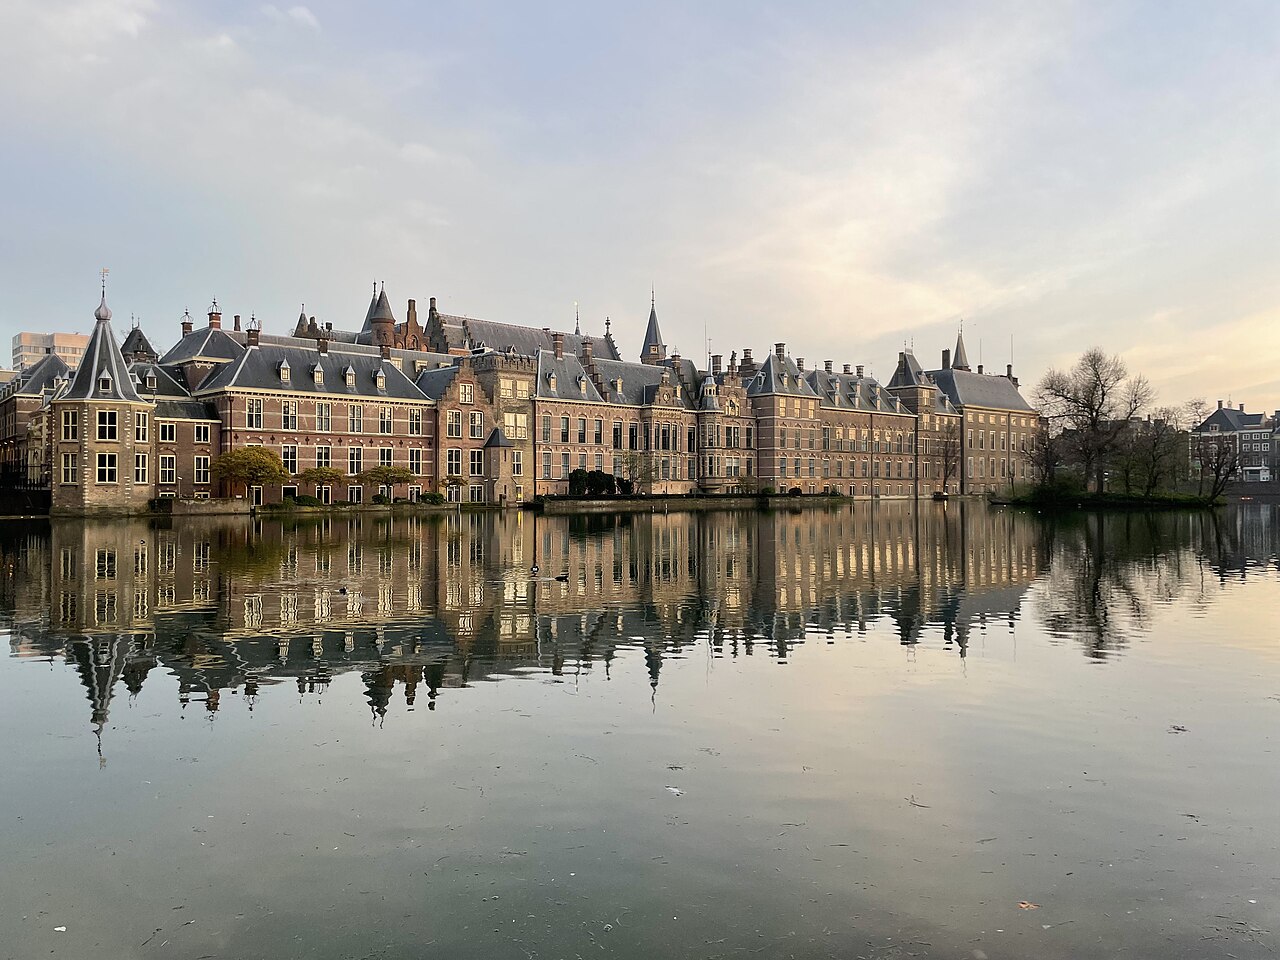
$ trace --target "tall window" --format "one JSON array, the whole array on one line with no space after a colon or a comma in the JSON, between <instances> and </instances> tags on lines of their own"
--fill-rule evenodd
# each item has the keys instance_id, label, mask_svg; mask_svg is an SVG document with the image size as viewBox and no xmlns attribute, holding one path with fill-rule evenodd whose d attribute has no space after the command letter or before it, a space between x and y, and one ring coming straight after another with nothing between
<instances>
[{"instance_id":1,"label":"tall window","mask_svg":"<svg viewBox=\"0 0 1280 960\"><path fill-rule=\"evenodd\" d=\"M379 466L389 467L393 465L393 449L389 447L379 448Z\"/></svg>"},{"instance_id":2,"label":"tall window","mask_svg":"<svg viewBox=\"0 0 1280 960\"><path fill-rule=\"evenodd\" d=\"M408 431L410 435L417 436L422 435L422 410L418 408L410 408L408 415Z\"/></svg>"},{"instance_id":3,"label":"tall window","mask_svg":"<svg viewBox=\"0 0 1280 960\"><path fill-rule=\"evenodd\" d=\"M296 474L298 471L298 449L296 445L290 444L282 445L282 452L281 457L283 465L290 474Z\"/></svg>"},{"instance_id":4,"label":"tall window","mask_svg":"<svg viewBox=\"0 0 1280 960\"><path fill-rule=\"evenodd\" d=\"M484 455L483 450L474 449L469 452L469 468L471 476L482 476L484 472Z\"/></svg>"},{"instance_id":5,"label":"tall window","mask_svg":"<svg viewBox=\"0 0 1280 960\"><path fill-rule=\"evenodd\" d=\"M412 448L408 451L409 457L409 470L416 475L422 475L422 450L418 448Z\"/></svg>"},{"instance_id":6,"label":"tall window","mask_svg":"<svg viewBox=\"0 0 1280 960\"><path fill-rule=\"evenodd\" d=\"M65 441L74 441L78 440L78 411L72 410L64 410L62 413L62 429L61 438Z\"/></svg>"},{"instance_id":7,"label":"tall window","mask_svg":"<svg viewBox=\"0 0 1280 960\"><path fill-rule=\"evenodd\" d=\"M321 445L316 447L315 459L317 468L330 468L332 465L332 448L327 445Z\"/></svg>"},{"instance_id":8,"label":"tall window","mask_svg":"<svg viewBox=\"0 0 1280 960\"><path fill-rule=\"evenodd\" d=\"M98 410L97 415L97 439L113 441L118 439L118 412L114 410Z\"/></svg>"},{"instance_id":9,"label":"tall window","mask_svg":"<svg viewBox=\"0 0 1280 960\"><path fill-rule=\"evenodd\" d=\"M210 424L196 424L194 428L194 439L196 443L202 443L206 444L210 442Z\"/></svg>"},{"instance_id":10,"label":"tall window","mask_svg":"<svg viewBox=\"0 0 1280 960\"><path fill-rule=\"evenodd\" d=\"M363 431L363 408L361 404L349 404L349 433L359 433Z\"/></svg>"},{"instance_id":11,"label":"tall window","mask_svg":"<svg viewBox=\"0 0 1280 960\"><path fill-rule=\"evenodd\" d=\"M298 427L298 402L294 400L284 400L281 405L282 430L296 430Z\"/></svg>"},{"instance_id":12,"label":"tall window","mask_svg":"<svg viewBox=\"0 0 1280 960\"><path fill-rule=\"evenodd\" d=\"M503 399L510 399L514 397L513 382L511 379L500 379L500 397Z\"/></svg>"},{"instance_id":13,"label":"tall window","mask_svg":"<svg viewBox=\"0 0 1280 960\"><path fill-rule=\"evenodd\" d=\"M332 431L332 404L329 402L321 401L316 403L316 428L317 432L328 433Z\"/></svg>"},{"instance_id":14,"label":"tall window","mask_svg":"<svg viewBox=\"0 0 1280 960\"><path fill-rule=\"evenodd\" d=\"M158 424L159 436L160 443L172 443L176 442L176 425L171 422L162 422Z\"/></svg>"},{"instance_id":15,"label":"tall window","mask_svg":"<svg viewBox=\"0 0 1280 960\"><path fill-rule=\"evenodd\" d=\"M448 410L446 416L446 436L449 438L461 438L462 434L462 413L458 410Z\"/></svg>"},{"instance_id":16,"label":"tall window","mask_svg":"<svg viewBox=\"0 0 1280 960\"><path fill-rule=\"evenodd\" d=\"M511 456L512 472L513 476L521 476L523 473L523 464L522 451L518 450L513 450Z\"/></svg>"},{"instance_id":17,"label":"tall window","mask_svg":"<svg viewBox=\"0 0 1280 960\"><path fill-rule=\"evenodd\" d=\"M363 466L363 449L359 447L350 447L348 450L348 475L355 476L362 472Z\"/></svg>"},{"instance_id":18,"label":"tall window","mask_svg":"<svg viewBox=\"0 0 1280 960\"><path fill-rule=\"evenodd\" d=\"M570 419L567 415L560 418L560 442L565 443L569 442L570 432Z\"/></svg>"},{"instance_id":19,"label":"tall window","mask_svg":"<svg viewBox=\"0 0 1280 960\"><path fill-rule=\"evenodd\" d=\"M474 402L474 386L470 383L461 383L459 387L459 399L461 403L470 404Z\"/></svg>"},{"instance_id":20,"label":"tall window","mask_svg":"<svg viewBox=\"0 0 1280 960\"><path fill-rule=\"evenodd\" d=\"M263 425L263 400L259 398L248 400L246 410L246 427L250 429L262 429Z\"/></svg>"},{"instance_id":21,"label":"tall window","mask_svg":"<svg viewBox=\"0 0 1280 960\"><path fill-rule=\"evenodd\" d=\"M116 483L118 480L117 453L100 453L96 455L97 470L96 475L97 483Z\"/></svg>"},{"instance_id":22,"label":"tall window","mask_svg":"<svg viewBox=\"0 0 1280 960\"><path fill-rule=\"evenodd\" d=\"M393 416L391 407L381 407L379 414L379 432L384 435L388 435L392 433L393 429Z\"/></svg>"},{"instance_id":23,"label":"tall window","mask_svg":"<svg viewBox=\"0 0 1280 960\"><path fill-rule=\"evenodd\" d=\"M544 451L542 457L542 476L545 478L550 478L552 473L552 453L549 451Z\"/></svg>"},{"instance_id":24,"label":"tall window","mask_svg":"<svg viewBox=\"0 0 1280 960\"><path fill-rule=\"evenodd\" d=\"M451 476L460 476L462 472L461 467L461 450L456 448L449 448L446 453L446 475Z\"/></svg>"},{"instance_id":25,"label":"tall window","mask_svg":"<svg viewBox=\"0 0 1280 960\"><path fill-rule=\"evenodd\" d=\"M580 417L577 420L577 443L585 443L587 438L587 423L586 418Z\"/></svg>"},{"instance_id":26,"label":"tall window","mask_svg":"<svg viewBox=\"0 0 1280 960\"><path fill-rule=\"evenodd\" d=\"M543 442L549 442L551 439L551 417L545 414L542 418L542 436L541 438Z\"/></svg>"},{"instance_id":27,"label":"tall window","mask_svg":"<svg viewBox=\"0 0 1280 960\"><path fill-rule=\"evenodd\" d=\"M174 484L176 481L176 457L173 455L161 455L159 459L159 482L162 484Z\"/></svg>"},{"instance_id":28,"label":"tall window","mask_svg":"<svg viewBox=\"0 0 1280 960\"><path fill-rule=\"evenodd\" d=\"M597 418L594 422L594 443L598 445L603 443L603 419Z\"/></svg>"},{"instance_id":29,"label":"tall window","mask_svg":"<svg viewBox=\"0 0 1280 960\"><path fill-rule=\"evenodd\" d=\"M134 418L134 426L135 442L144 443L149 441L149 415L144 412L136 412Z\"/></svg>"},{"instance_id":30,"label":"tall window","mask_svg":"<svg viewBox=\"0 0 1280 960\"><path fill-rule=\"evenodd\" d=\"M145 484L149 482L148 477L148 455L145 453L135 453L134 476L134 482L138 484Z\"/></svg>"},{"instance_id":31,"label":"tall window","mask_svg":"<svg viewBox=\"0 0 1280 960\"><path fill-rule=\"evenodd\" d=\"M623 426L621 420L615 420L613 423L613 434L612 443L613 449L621 449L622 445L623 431Z\"/></svg>"},{"instance_id":32,"label":"tall window","mask_svg":"<svg viewBox=\"0 0 1280 960\"><path fill-rule=\"evenodd\" d=\"M483 413L479 411L473 411L469 413L469 436L473 439L483 439Z\"/></svg>"},{"instance_id":33,"label":"tall window","mask_svg":"<svg viewBox=\"0 0 1280 960\"><path fill-rule=\"evenodd\" d=\"M77 455L73 453L63 453L61 459L61 483L66 484L74 484L78 482L78 462Z\"/></svg>"},{"instance_id":34,"label":"tall window","mask_svg":"<svg viewBox=\"0 0 1280 960\"><path fill-rule=\"evenodd\" d=\"M210 483L210 457L206 455L199 455L194 458L194 483L202 485L206 485Z\"/></svg>"}]
</instances>

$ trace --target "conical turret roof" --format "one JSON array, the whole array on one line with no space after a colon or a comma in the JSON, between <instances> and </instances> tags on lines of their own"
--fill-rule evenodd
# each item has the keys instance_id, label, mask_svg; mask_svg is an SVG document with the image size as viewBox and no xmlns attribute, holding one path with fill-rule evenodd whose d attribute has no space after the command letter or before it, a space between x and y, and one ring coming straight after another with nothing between
<instances>
[{"instance_id":1,"label":"conical turret roof","mask_svg":"<svg viewBox=\"0 0 1280 960\"><path fill-rule=\"evenodd\" d=\"M137 359L145 359L153 361L158 359L158 355L145 336L140 327L133 327L127 335L121 347L122 354Z\"/></svg>"},{"instance_id":2,"label":"conical turret roof","mask_svg":"<svg viewBox=\"0 0 1280 960\"><path fill-rule=\"evenodd\" d=\"M663 341L656 313L656 304L651 301L651 310L642 347L641 357L645 359L650 358L653 352L652 348L656 347L658 356L661 357L665 356L665 345Z\"/></svg>"},{"instance_id":3,"label":"conical turret roof","mask_svg":"<svg viewBox=\"0 0 1280 960\"><path fill-rule=\"evenodd\" d=\"M113 400L127 402L143 402L136 390L119 346L116 342L110 324L110 310L106 307L105 298L95 313L97 320L84 354L70 387L60 399L95 400Z\"/></svg>"},{"instance_id":4,"label":"conical turret roof","mask_svg":"<svg viewBox=\"0 0 1280 960\"><path fill-rule=\"evenodd\" d=\"M968 360L963 338L963 329L958 332L952 365L953 368L966 371L970 370L970 365Z\"/></svg>"},{"instance_id":5,"label":"conical turret roof","mask_svg":"<svg viewBox=\"0 0 1280 960\"><path fill-rule=\"evenodd\" d=\"M395 319L388 299L384 290L381 290L370 311L369 321L388 321L394 323Z\"/></svg>"}]
</instances>

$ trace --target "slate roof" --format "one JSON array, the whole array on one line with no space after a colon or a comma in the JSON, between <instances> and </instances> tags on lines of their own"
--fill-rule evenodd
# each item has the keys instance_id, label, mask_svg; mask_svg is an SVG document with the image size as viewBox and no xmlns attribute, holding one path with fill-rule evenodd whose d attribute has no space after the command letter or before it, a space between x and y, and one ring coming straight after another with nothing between
<instances>
[{"instance_id":1,"label":"slate roof","mask_svg":"<svg viewBox=\"0 0 1280 960\"><path fill-rule=\"evenodd\" d=\"M105 309L105 300L98 312L99 316L78 368L68 389L60 398L80 400L97 399L124 402L141 402L110 325L110 311ZM110 377L110 387L104 391L99 388L99 381L104 375Z\"/></svg>"},{"instance_id":2,"label":"slate roof","mask_svg":"<svg viewBox=\"0 0 1280 960\"><path fill-rule=\"evenodd\" d=\"M130 330L121 346L122 353L126 355L144 355L153 359L158 358L158 354L154 349L139 326L135 326Z\"/></svg>"},{"instance_id":3,"label":"slate roof","mask_svg":"<svg viewBox=\"0 0 1280 960\"><path fill-rule=\"evenodd\" d=\"M898 365L887 386L888 388L915 387L926 385L929 381L918 362L911 351L904 350L899 353Z\"/></svg>"},{"instance_id":4,"label":"slate roof","mask_svg":"<svg viewBox=\"0 0 1280 960\"><path fill-rule=\"evenodd\" d=\"M830 408L899 414L908 412L899 399L873 378L854 374L828 373L824 370L812 370L804 375L812 390L821 398L821 405Z\"/></svg>"},{"instance_id":5,"label":"slate roof","mask_svg":"<svg viewBox=\"0 0 1280 960\"><path fill-rule=\"evenodd\" d=\"M16 378L5 385L4 394L9 395L17 394L27 396L40 395L52 387L55 380L70 377L71 371L67 364L56 354L47 354L31 367L18 372Z\"/></svg>"},{"instance_id":6,"label":"slate roof","mask_svg":"<svg viewBox=\"0 0 1280 960\"><path fill-rule=\"evenodd\" d=\"M746 385L747 396L777 394L791 396L813 397L817 395L804 374L800 372L795 362L788 356L780 358L776 353L770 353L761 363L756 374Z\"/></svg>"},{"instance_id":7,"label":"slate roof","mask_svg":"<svg viewBox=\"0 0 1280 960\"><path fill-rule=\"evenodd\" d=\"M657 347L660 356L665 350L665 345L662 338L656 313L656 304L651 303L651 309L642 346L641 357L649 356L651 347Z\"/></svg>"},{"instance_id":8,"label":"slate roof","mask_svg":"<svg viewBox=\"0 0 1280 960\"><path fill-rule=\"evenodd\" d=\"M544 350L538 353L537 397L541 399L563 399L602 402L602 398L577 357L566 353L563 358L556 358L552 351ZM550 386L553 374L555 378L555 387Z\"/></svg>"},{"instance_id":9,"label":"slate roof","mask_svg":"<svg viewBox=\"0 0 1280 960\"><path fill-rule=\"evenodd\" d=\"M468 350L486 347L500 353L510 352L521 356L536 357L540 350L553 351L554 343L551 330L473 318L438 314L450 348ZM593 352L608 359L620 359L610 337L593 337ZM563 333L565 354L581 355L584 336L571 333Z\"/></svg>"},{"instance_id":10,"label":"slate roof","mask_svg":"<svg viewBox=\"0 0 1280 960\"><path fill-rule=\"evenodd\" d=\"M1233 407L1225 406L1216 410L1197 428L1197 432L1208 432L1213 425L1217 425L1222 432L1231 432L1245 430L1256 430L1263 429L1267 426L1265 413L1247 413Z\"/></svg>"},{"instance_id":11,"label":"slate roof","mask_svg":"<svg viewBox=\"0 0 1280 960\"><path fill-rule=\"evenodd\" d=\"M502 427L495 427L484 445L485 448L506 447L511 447L515 445L506 437Z\"/></svg>"},{"instance_id":12,"label":"slate roof","mask_svg":"<svg viewBox=\"0 0 1280 960\"><path fill-rule=\"evenodd\" d=\"M644 405L652 402L658 388L662 383L664 371L668 373L671 383L678 386L668 367L661 365L651 365L624 361L595 358L594 363L597 374L601 377L607 395L605 399L609 402L630 405ZM677 394L683 406L690 407L694 405L693 401L682 388ZM613 384L618 378L622 378L622 392L618 394Z\"/></svg>"},{"instance_id":13,"label":"slate roof","mask_svg":"<svg viewBox=\"0 0 1280 960\"><path fill-rule=\"evenodd\" d=\"M450 366L422 371L416 378L416 386L423 394L433 400L439 400L446 392L458 374L459 370L458 366Z\"/></svg>"},{"instance_id":14,"label":"slate roof","mask_svg":"<svg viewBox=\"0 0 1280 960\"><path fill-rule=\"evenodd\" d=\"M175 364L198 358L224 361L237 359L244 353L244 347L228 332L220 329L207 327L196 330L182 337L159 361L164 364Z\"/></svg>"},{"instance_id":15,"label":"slate roof","mask_svg":"<svg viewBox=\"0 0 1280 960\"><path fill-rule=\"evenodd\" d=\"M970 367L963 339L963 332L959 331L957 337L956 345L952 362L952 368L960 368L964 371L968 371Z\"/></svg>"},{"instance_id":16,"label":"slate roof","mask_svg":"<svg viewBox=\"0 0 1280 960\"><path fill-rule=\"evenodd\" d=\"M1009 379L1002 375L979 374L953 368L929 371L928 374L947 397L958 408L975 406L1022 412L1035 412L1022 396L1017 386Z\"/></svg>"},{"instance_id":17,"label":"slate roof","mask_svg":"<svg viewBox=\"0 0 1280 960\"><path fill-rule=\"evenodd\" d=\"M139 394L147 398L162 397L190 398L190 393L170 372L157 363L145 362L129 363L129 370ZM156 381L155 391L146 387L147 376L154 376Z\"/></svg>"},{"instance_id":18,"label":"slate roof","mask_svg":"<svg viewBox=\"0 0 1280 960\"><path fill-rule=\"evenodd\" d=\"M423 399L423 394L407 376L391 362L382 360L381 355L339 351L320 353L314 349L265 344L246 349L237 362L225 364L213 372L195 393L204 394L232 387L279 390L321 396L354 396L397 399ZM286 360L293 374L288 385L281 383L279 365ZM310 370L318 364L323 373L323 383L316 384ZM355 385L348 386L343 373L349 366L355 374ZM380 371L385 374L385 389L378 390L376 375Z\"/></svg>"}]
</instances>

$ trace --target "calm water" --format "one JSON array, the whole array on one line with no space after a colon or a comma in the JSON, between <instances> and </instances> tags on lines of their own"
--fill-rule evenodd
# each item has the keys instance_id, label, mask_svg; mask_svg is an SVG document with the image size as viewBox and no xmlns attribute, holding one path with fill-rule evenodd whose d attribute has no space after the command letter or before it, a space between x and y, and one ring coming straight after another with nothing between
<instances>
[{"instance_id":1,"label":"calm water","mask_svg":"<svg viewBox=\"0 0 1280 960\"><path fill-rule=\"evenodd\" d=\"M523 515L240 522L0 525L0 614L11 654L0 662L0 957L138 958L1013 957L1273 957L1280 948L1280 767L1279 512L1258 504L1207 514L1048 520L976 505L931 503L797 512L556 519Z\"/></svg>"}]
</instances>

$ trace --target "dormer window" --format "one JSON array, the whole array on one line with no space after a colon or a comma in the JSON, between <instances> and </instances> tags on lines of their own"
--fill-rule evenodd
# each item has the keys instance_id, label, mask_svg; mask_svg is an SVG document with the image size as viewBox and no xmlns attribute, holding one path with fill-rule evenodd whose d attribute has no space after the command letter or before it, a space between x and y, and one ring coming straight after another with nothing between
<instances>
[{"instance_id":1,"label":"dormer window","mask_svg":"<svg viewBox=\"0 0 1280 960\"><path fill-rule=\"evenodd\" d=\"M110 393L112 388L112 379L109 374L103 373L98 379L98 389L100 393Z\"/></svg>"},{"instance_id":2,"label":"dormer window","mask_svg":"<svg viewBox=\"0 0 1280 960\"><path fill-rule=\"evenodd\" d=\"M312 365L312 374L314 383L323 385L323 368L318 364Z\"/></svg>"},{"instance_id":3,"label":"dormer window","mask_svg":"<svg viewBox=\"0 0 1280 960\"><path fill-rule=\"evenodd\" d=\"M553 373L548 375L548 384L550 391L555 392L557 387L556 386L557 379L555 374Z\"/></svg>"},{"instance_id":4,"label":"dormer window","mask_svg":"<svg viewBox=\"0 0 1280 960\"><path fill-rule=\"evenodd\" d=\"M279 377L282 383L290 383L290 367L286 359L278 365Z\"/></svg>"},{"instance_id":5,"label":"dormer window","mask_svg":"<svg viewBox=\"0 0 1280 960\"><path fill-rule=\"evenodd\" d=\"M584 375L578 375L577 382L579 390L584 393L586 392L586 388L587 380Z\"/></svg>"},{"instance_id":6,"label":"dormer window","mask_svg":"<svg viewBox=\"0 0 1280 960\"><path fill-rule=\"evenodd\" d=\"M154 373L148 373L146 377L146 389L150 392L155 392L157 388L157 379Z\"/></svg>"},{"instance_id":7,"label":"dormer window","mask_svg":"<svg viewBox=\"0 0 1280 960\"><path fill-rule=\"evenodd\" d=\"M375 379L378 390L385 390L386 381L385 372L380 369L375 372Z\"/></svg>"},{"instance_id":8,"label":"dormer window","mask_svg":"<svg viewBox=\"0 0 1280 960\"><path fill-rule=\"evenodd\" d=\"M623 389L623 381L621 377L614 379L614 388L617 393L621 394Z\"/></svg>"},{"instance_id":9,"label":"dormer window","mask_svg":"<svg viewBox=\"0 0 1280 960\"><path fill-rule=\"evenodd\" d=\"M346 385L350 387L355 386L355 371L349 366L344 369L344 380Z\"/></svg>"}]
</instances>

